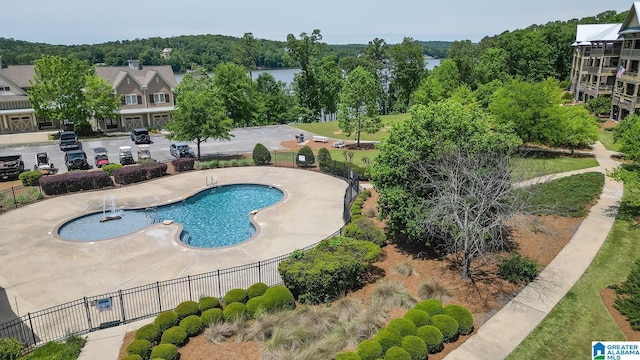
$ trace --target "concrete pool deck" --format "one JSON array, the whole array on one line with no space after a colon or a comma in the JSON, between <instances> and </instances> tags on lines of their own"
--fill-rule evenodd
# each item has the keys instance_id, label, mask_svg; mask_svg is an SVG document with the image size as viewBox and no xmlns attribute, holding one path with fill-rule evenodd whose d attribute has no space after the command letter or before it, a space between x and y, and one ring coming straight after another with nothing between
<instances>
[{"instance_id":1,"label":"concrete pool deck","mask_svg":"<svg viewBox=\"0 0 640 360\"><path fill-rule=\"evenodd\" d=\"M10 321L14 314L22 315L80 298L171 279L252 263L285 254L315 243L331 235L343 225L342 211L346 182L317 172L275 167L242 167L189 172L127 187L60 196L4 213L0 217L0 286L6 293L8 306L0 307L0 322ZM155 206L182 199L206 187L206 181L211 175L219 184L250 183L273 185L284 191L286 195L282 202L258 212L253 219L260 225L258 236L235 246L213 249L195 249L184 246L174 240L180 228L177 224L168 225L158 224L119 238L92 242L74 242L62 240L52 234L57 225L90 212L102 211L104 196L115 196L118 208L134 208Z\"/></svg>"}]
</instances>

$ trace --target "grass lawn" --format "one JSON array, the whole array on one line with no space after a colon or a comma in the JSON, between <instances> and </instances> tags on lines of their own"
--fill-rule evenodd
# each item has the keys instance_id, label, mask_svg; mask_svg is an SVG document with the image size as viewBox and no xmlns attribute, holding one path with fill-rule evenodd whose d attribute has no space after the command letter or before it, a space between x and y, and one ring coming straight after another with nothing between
<instances>
[{"instance_id":1,"label":"grass lawn","mask_svg":"<svg viewBox=\"0 0 640 360\"><path fill-rule=\"evenodd\" d=\"M613 132L609 131L600 131L599 134L599 140L607 150L614 151L619 151L619 145L615 143L614 144L613 136Z\"/></svg>"},{"instance_id":2,"label":"grass lawn","mask_svg":"<svg viewBox=\"0 0 640 360\"><path fill-rule=\"evenodd\" d=\"M599 164L595 158L577 158L560 156L562 157L530 158L519 158L513 163L515 173L522 177L522 181L540 176L565 172L583 169L598 166Z\"/></svg>"},{"instance_id":3,"label":"grass lawn","mask_svg":"<svg viewBox=\"0 0 640 360\"><path fill-rule=\"evenodd\" d=\"M86 341L83 337L72 336L64 342L50 342L42 346L37 348L27 356L18 358L21 360L73 360L77 359Z\"/></svg>"},{"instance_id":4,"label":"grass lawn","mask_svg":"<svg viewBox=\"0 0 640 360\"><path fill-rule=\"evenodd\" d=\"M634 261L640 257L640 229L628 220L632 211L623 206L611 232L605 243L588 269L576 284L550 313L507 359L513 360L522 359L585 359L591 357L591 341L601 340L608 341L625 341L623 334L601 301L600 291L607 286L625 280ZM639 214L637 208L634 215Z\"/></svg>"},{"instance_id":5,"label":"grass lawn","mask_svg":"<svg viewBox=\"0 0 640 360\"><path fill-rule=\"evenodd\" d=\"M347 137L340 129L338 125L338 121L329 121L331 122L310 123L298 124L294 125L296 128L313 133L320 136L325 136L331 138L346 140L355 140L355 134L351 134L351 137ZM381 118L383 123L383 127L381 130L374 134L361 133L361 141L380 141L388 136L387 134L392 125L398 122L408 119L410 115L407 113L402 113L404 114L382 115Z\"/></svg>"},{"instance_id":6,"label":"grass lawn","mask_svg":"<svg viewBox=\"0 0 640 360\"><path fill-rule=\"evenodd\" d=\"M354 152L353 163L359 166L364 167L365 165L362 161L363 157L367 157L372 160L377 154L379 150L359 150ZM345 161L345 158L343 154L346 150L336 149L331 149L329 151L333 160L341 161Z\"/></svg>"}]
</instances>

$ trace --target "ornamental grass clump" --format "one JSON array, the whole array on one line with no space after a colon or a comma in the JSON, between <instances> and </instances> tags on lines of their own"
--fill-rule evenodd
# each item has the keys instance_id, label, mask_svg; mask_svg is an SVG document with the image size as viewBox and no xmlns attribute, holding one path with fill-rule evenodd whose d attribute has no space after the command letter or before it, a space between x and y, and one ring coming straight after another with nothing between
<instances>
[{"instance_id":1,"label":"ornamental grass clump","mask_svg":"<svg viewBox=\"0 0 640 360\"><path fill-rule=\"evenodd\" d=\"M435 299L441 302L447 302L452 298L452 294L445 282L438 278L431 278L426 281L420 284L418 288L418 293L421 299Z\"/></svg>"}]
</instances>

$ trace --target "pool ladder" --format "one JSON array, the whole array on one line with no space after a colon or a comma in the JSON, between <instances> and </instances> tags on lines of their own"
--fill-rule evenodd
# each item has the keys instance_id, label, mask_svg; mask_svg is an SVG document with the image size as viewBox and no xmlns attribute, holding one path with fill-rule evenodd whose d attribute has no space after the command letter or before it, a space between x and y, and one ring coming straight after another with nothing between
<instances>
[{"instance_id":1,"label":"pool ladder","mask_svg":"<svg viewBox=\"0 0 640 360\"><path fill-rule=\"evenodd\" d=\"M214 176L212 175L206 177L206 185L207 187L217 185L218 183Z\"/></svg>"},{"instance_id":2,"label":"pool ladder","mask_svg":"<svg viewBox=\"0 0 640 360\"><path fill-rule=\"evenodd\" d=\"M150 207L145 209L145 217L150 220L152 224L160 223L161 222L157 214L157 210L158 211L156 207Z\"/></svg>"}]
</instances>

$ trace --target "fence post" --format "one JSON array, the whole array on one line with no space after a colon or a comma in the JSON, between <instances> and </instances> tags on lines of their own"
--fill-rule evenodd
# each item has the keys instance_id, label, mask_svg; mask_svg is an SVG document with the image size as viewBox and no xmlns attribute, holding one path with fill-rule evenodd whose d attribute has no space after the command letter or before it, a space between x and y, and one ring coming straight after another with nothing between
<instances>
[{"instance_id":1,"label":"fence post","mask_svg":"<svg viewBox=\"0 0 640 360\"><path fill-rule=\"evenodd\" d=\"M219 290L218 294L220 297L223 296L221 289L220 272L219 268L217 271L218 287L218 292Z\"/></svg>"},{"instance_id":2,"label":"fence post","mask_svg":"<svg viewBox=\"0 0 640 360\"><path fill-rule=\"evenodd\" d=\"M13 198L13 207L15 208L19 207L16 205L18 204L17 201L14 188L12 185L11 189Z\"/></svg>"},{"instance_id":3,"label":"fence post","mask_svg":"<svg viewBox=\"0 0 640 360\"><path fill-rule=\"evenodd\" d=\"M33 326L32 319L30 313L26 314L28 315L29 324L31 331L33 343L33 345L36 345L37 343L36 337Z\"/></svg>"},{"instance_id":4,"label":"fence post","mask_svg":"<svg viewBox=\"0 0 640 360\"><path fill-rule=\"evenodd\" d=\"M87 299L87 297L83 297L84 301L85 309L87 317L88 325L88 331L91 331L93 327L92 326L91 318L90 314L89 305Z\"/></svg>"},{"instance_id":5,"label":"fence post","mask_svg":"<svg viewBox=\"0 0 640 360\"><path fill-rule=\"evenodd\" d=\"M188 274L187 278L188 282L189 300L193 300L191 285L190 277Z\"/></svg>"},{"instance_id":6,"label":"fence post","mask_svg":"<svg viewBox=\"0 0 640 360\"><path fill-rule=\"evenodd\" d=\"M118 293L119 298L120 302L121 310L122 323L126 322L126 318L123 299L122 292L122 290L119 290Z\"/></svg>"},{"instance_id":7,"label":"fence post","mask_svg":"<svg viewBox=\"0 0 640 360\"><path fill-rule=\"evenodd\" d=\"M159 283L160 282L156 282L157 293L158 297L159 308L159 312L162 312L162 305L160 292Z\"/></svg>"},{"instance_id":8,"label":"fence post","mask_svg":"<svg viewBox=\"0 0 640 360\"><path fill-rule=\"evenodd\" d=\"M259 260L258 262L258 282L262 282L261 275L261 264Z\"/></svg>"}]
</instances>

